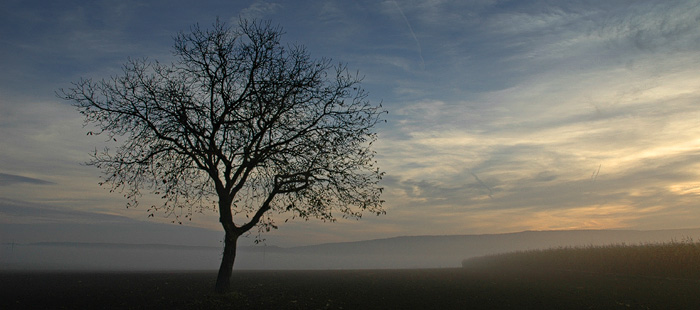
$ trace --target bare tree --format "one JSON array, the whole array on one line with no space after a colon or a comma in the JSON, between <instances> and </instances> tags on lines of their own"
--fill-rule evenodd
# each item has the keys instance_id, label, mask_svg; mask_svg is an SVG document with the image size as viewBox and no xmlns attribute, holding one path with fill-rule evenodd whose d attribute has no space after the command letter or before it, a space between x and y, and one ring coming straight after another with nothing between
<instances>
[{"instance_id":1,"label":"bare tree","mask_svg":"<svg viewBox=\"0 0 700 310\"><path fill-rule=\"evenodd\" d=\"M73 102L88 124L94 124L99 130L93 134L104 134L124 142L113 150L96 151L90 163L103 171L105 178L100 184L122 192L129 202L126 206L137 205L143 190L162 196L163 204L148 210L183 211L185 218L205 208L216 208L225 233L224 252L215 287L218 293L229 289L238 238L256 226L262 231L277 228L268 211L287 214L291 218L335 220L336 216L359 218L364 211L379 215L384 213L378 183L384 173L377 168L371 144L377 138L373 129L385 111L368 101L357 74L350 74L344 64L334 65L327 59L312 59L302 46L281 44L282 29L265 22L242 20L235 29L217 20L209 30L194 25L188 33L179 33L174 40L175 62L168 65L146 60L129 60L124 66L122 75L98 81L83 78L69 89L60 91L60 97Z\"/></svg>"}]
</instances>

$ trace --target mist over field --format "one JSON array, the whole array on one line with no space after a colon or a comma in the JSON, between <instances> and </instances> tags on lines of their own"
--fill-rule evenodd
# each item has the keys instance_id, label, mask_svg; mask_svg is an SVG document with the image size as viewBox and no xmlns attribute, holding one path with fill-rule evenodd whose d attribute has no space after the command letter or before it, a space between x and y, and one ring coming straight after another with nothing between
<instances>
[{"instance_id":1,"label":"mist over field","mask_svg":"<svg viewBox=\"0 0 700 310\"><path fill-rule=\"evenodd\" d=\"M440 268L460 266L462 260L471 257L522 250L552 248L550 247L649 243L700 239L700 229L644 231L626 230L535 231L501 234L432 236L409 236L353 242L333 243L285 248L269 245L239 246L234 270L270 270L371 269ZM153 244L86 243L67 242L37 242L33 243L3 243L0 252L0 269L9 270L102 270L125 271L193 270L215 270L219 266L222 248L215 246L197 246Z\"/></svg>"}]
</instances>

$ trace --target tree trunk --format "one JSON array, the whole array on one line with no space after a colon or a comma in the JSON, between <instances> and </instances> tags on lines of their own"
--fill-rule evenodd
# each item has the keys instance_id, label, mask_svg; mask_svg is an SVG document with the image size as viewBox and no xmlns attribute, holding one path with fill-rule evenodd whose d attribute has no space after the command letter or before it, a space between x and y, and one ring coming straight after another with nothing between
<instances>
[{"instance_id":1,"label":"tree trunk","mask_svg":"<svg viewBox=\"0 0 700 310\"><path fill-rule=\"evenodd\" d=\"M236 254L237 240L239 236L238 234L226 231L224 243L224 248L223 255L215 287L215 291L218 293L227 293L230 288L230 279L231 277Z\"/></svg>"}]
</instances>

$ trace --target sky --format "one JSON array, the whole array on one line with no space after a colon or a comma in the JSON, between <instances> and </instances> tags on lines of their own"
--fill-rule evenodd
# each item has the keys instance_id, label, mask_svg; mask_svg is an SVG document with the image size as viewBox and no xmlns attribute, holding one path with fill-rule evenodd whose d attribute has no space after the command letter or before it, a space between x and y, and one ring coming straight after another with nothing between
<instances>
[{"instance_id":1,"label":"sky","mask_svg":"<svg viewBox=\"0 0 700 310\"><path fill-rule=\"evenodd\" d=\"M105 137L85 135L89 131L75 107L56 96L56 92L83 78L101 79L120 74L122 66L130 57L172 62L172 37L194 24L211 25L217 17L235 25L240 18L269 20L285 29L284 43L304 45L314 58L328 57L360 72L370 100L388 110L387 123L378 125L377 158L386 175L383 181L386 215L327 223L317 220L280 222L279 229L263 235L267 245L292 246L382 238L409 235L483 234L538 230L590 229L667 229L700 227L700 3L693 0L500 1L496 0L356 1L326 0L280 1L69 1L7 0L0 2L0 242L65 241L220 245L223 234L214 211L197 215L179 226L166 216L147 217L147 207L127 208L124 197L99 186L100 170L85 164L91 151L107 144ZM249 236L241 244L250 244L256 238Z\"/></svg>"}]
</instances>

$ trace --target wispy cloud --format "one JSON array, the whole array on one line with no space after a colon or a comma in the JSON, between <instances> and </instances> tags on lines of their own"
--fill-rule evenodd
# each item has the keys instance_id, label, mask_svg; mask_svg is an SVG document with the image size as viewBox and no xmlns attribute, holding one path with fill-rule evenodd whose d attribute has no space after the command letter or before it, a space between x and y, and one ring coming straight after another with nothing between
<instances>
[{"instance_id":1,"label":"wispy cloud","mask_svg":"<svg viewBox=\"0 0 700 310\"><path fill-rule=\"evenodd\" d=\"M0 186L4 186L8 185L26 183L24 184L45 185L56 184L50 181L34 178L12 174L0 173Z\"/></svg>"},{"instance_id":2,"label":"wispy cloud","mask_svg":"<svg viewBox=\"0 0 700 310\"><path fill-rule=\"evenodd\" d=\"M256 0L251 4L247 7L243 9L239 12L239 16L231 17L231 23L235 25L238 21L239 17L245 19L251 20L256 19L264 19L271 14L275 13L283 7L280 3L269 2L262 0Z\"/></svg>"},{"instance_id":3,"label":"wispy cloud","mask_svg":"<svg viewBox=\"0 0 700 310\"><path fill-rule=\"evenodd\" d=\"M425 68L425 62L423 56L422 48L413 28L411 24L401 8L398 3L394 0L392 0L393 3L408 27L409 31L415 42L417 47L419 56L421 61L421 68Z\"/></svg>"},{"instance_id":4,"label":"wispy cloud","mask_svg":"<svg viewBox=\"0 0 700 310\"><path fill-rule=\"evenodd\" d=\"M74 210L25 201L2 198L0 198L0 212L4 223L13 223L17 224L22 223L89 223L100 222L104 223L111 222L119 222L130 221L125 217L112 214Z\"/></svg>"}]
</instances>

